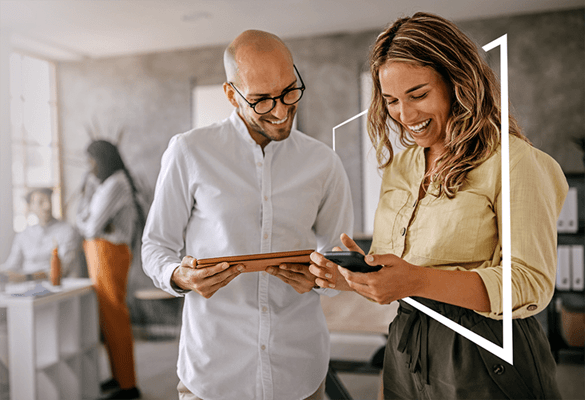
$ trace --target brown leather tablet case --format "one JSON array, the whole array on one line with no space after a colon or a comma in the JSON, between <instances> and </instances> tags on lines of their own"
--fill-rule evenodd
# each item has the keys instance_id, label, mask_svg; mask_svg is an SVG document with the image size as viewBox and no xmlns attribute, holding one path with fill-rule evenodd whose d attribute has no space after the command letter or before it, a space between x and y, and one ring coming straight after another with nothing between
<instances>
[{"instance_id":1,"label":"brown leather tablet case","mask_svg":"<svg viewBox=\"0 0 585 400\"><path fill-rule=\"evenodd\" d=\"M284 263L310 264L310 254L315 250L300 250L298 251L290 251L269 253L233 256L212 258L200 259L197 260L197 268L213 266L223 262L227 262L231 265L244 264L246 268L245 272L252 272L263 271L270 266L277 266Z\"/></svg>"}]
</instances>

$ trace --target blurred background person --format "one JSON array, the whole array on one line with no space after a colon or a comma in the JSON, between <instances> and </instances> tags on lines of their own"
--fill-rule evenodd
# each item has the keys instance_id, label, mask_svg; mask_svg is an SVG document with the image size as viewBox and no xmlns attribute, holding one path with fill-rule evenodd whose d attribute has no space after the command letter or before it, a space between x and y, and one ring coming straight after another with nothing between
<instances>
[{"instance_id":1,"label":"blurred background person","mask_svg":"<svg viewBox=\"0 0 585 400\"><path fill-rule=\"evenodd\" d=\"M42 187L30 190L26 197L29 212L37 221L16 235L13 241L11 251L6 261L1 265L0 270L12 281L19 281L29 279L48 279L50 269L52 252L57 246L61 265L62 276L78 276L80 272L80 261L81 237L75 228L67 222L56 219L52 213L52 188Z\"/></svg>"},{"instance_id":2,"label":"blurred background person","mask_svg":"<svg viewBox=\"0 0 585 400\"><path fill-rule=\"evenodd\" d=\"M83 184L77 216L77 226L85 239L83 245L88 266L89 275L93 282L97 295L100 312L100 326L111 369L112 379L102 383L102 390L118 389L105 398L112 399L128 399L141 398L136 383L132 329L130 317L126 299L128 275L133 255L133 246L141 235L145 219L143 209L138 201L137 192L134 182L124 163L116 146L106 140L95 140L89 146L87 151L91 168Z\"/></svg>"}]
</instances>

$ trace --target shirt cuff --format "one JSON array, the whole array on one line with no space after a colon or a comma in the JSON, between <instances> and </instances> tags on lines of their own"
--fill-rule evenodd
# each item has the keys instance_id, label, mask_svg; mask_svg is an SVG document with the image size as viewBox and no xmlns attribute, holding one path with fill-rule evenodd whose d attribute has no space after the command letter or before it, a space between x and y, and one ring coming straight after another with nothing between
<instances>
[{"instance_id":1,"label":"shirt cuff","mask_svg":"<svg viewBox=\"0 0 585 400\"><path fill-rule=\"evenodd\" d=\"M166 270L165 275L167 275L165 278L165 282L168 282L168 291L172 294L178 297L181 297L190 292L190 290L183 289L174 284L172 280L172 275L176 268L178 268L180 264L171 264Z\"/></svg>"}]
</instances>

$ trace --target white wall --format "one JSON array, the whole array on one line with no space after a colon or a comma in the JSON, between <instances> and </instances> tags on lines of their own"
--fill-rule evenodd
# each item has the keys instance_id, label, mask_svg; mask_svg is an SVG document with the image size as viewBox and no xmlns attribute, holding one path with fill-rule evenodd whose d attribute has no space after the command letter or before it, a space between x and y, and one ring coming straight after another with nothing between
<instances>
[{"instance_id":1,"label":"white wall","mask_svg":"<svg viewBox=\"0 0 585 400\"><path fill-rule=\"evenodd\" d=\"M13 214L12 189L11 166L12 162L11 151L10 104L9 65L10 49L11 51L9 32L5 31L0 31L0 262L4 261L8 255L14 234L12 226Z\"/></svg>"}]
</instances>

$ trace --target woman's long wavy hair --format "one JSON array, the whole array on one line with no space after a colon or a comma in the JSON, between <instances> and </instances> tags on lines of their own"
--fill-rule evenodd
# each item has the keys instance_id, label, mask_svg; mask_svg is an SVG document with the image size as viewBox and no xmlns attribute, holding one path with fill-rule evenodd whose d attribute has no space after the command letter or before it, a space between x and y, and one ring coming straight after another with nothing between
<instances>
[{"instance_id":1,"label":"woman's long wavy hair","mask_svg":"<svg viewBox=\"0 0 585 400\"><path fill-rule=\"evenodd\" d=\"M106 140L95 140L88 146L87 151L89 155L96 163L96 167L95 174L100 181L103 182L117 171L122 170L128 179L132 192L133 199L138 217L131 244L135 245L140 237L145 224L145 214L143 209L138 200L138 191L131 175L125 165L118 150L117 146Z\"/></svg>"},{"instance_id":2,"label":"woman's long wavy hair","mask_svg":"<svg viewBox=\"0 0 585 400\"><path fill-rule=\"evenodd\" d=\"M381 67L391 62L401 62L431 68L441 75L452 92L451 113L446 124L445 151L439 158L435 168L427 173L427 177L439 184L441 194L452 198L464 182L468 172L494 154L500 142L500 119L501 113L499 84L494 73L481 56L475 44L451 22L435 15L419 12L410 17L399 19L377 37L370 56L370 67L373 84L372 100L368 113L368 133L375 149L378 165L382 169L389 165L394 157L389 137L391 133L390 122L392 121L398 130L400 143L405 146L412 145L414 141L402 125L391 118L382 95L379 73ZM527 138L522 134L515 119L510 116L509 133L528 142Z\"/></svg>"}]
</instances>

